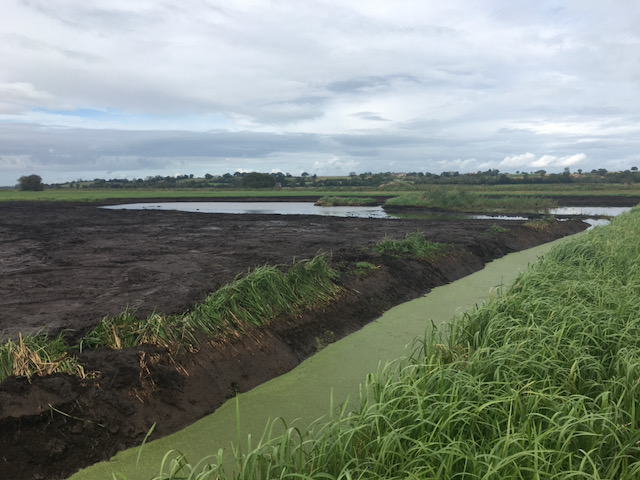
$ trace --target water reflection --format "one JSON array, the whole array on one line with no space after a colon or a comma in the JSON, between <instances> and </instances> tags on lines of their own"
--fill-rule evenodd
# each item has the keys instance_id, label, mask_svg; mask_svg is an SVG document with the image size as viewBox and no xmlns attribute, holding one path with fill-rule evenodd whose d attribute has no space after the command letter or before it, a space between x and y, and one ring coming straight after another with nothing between
<instances>
[{"instance_id":1,"label":"water reflection","mask_svg":"<svg viewBox=\"0 0 640 480\"><path fill-rule=\"evenodd\" d=\"M108 206L103 208L117 209L177 210L191 212L235 214L269 214L292 215L316 215L346 217L375 218L393 218L384 211L381 206L369 206L359 207L355 206L321 207L309 202L164 202L162 203L138 203Z\"/></svg>"},{"instance_id":2,"label":"water reflection","mask_svg":"<svg viewBox=\"0 0 640 480\"><path fill-rule=\"evenodd\" d=\"M623 213L625 213L631 209L631 207L558 207L550 210L550 214L555 215L567 215L590 216L599 217L603 216L614 217Z\"/></svg>"},{"instance_id":3,"label":"water reflection","mask_svg":"<svg viewBox=\"0 0 640 480\"><path fill-rule=\"evenodd\" d=\"M405 218L443 220L477 219L486 220L528 220L528 217L519 215L487 214L480 215L462 214L439 214L429 213L421 214L413 213L405 215L401 214L387 214L381 206L344 206L332 207L316 206L310 202L173 202L151 203L137 203L107 206L108 209L128 209L173 210L206 213L241 214L313 215L347 217L372 218ZM549 210L549 214L558 216L607 217L613 217L629 211L631 207L561 207Z\"/></svg>"}]
</instances>

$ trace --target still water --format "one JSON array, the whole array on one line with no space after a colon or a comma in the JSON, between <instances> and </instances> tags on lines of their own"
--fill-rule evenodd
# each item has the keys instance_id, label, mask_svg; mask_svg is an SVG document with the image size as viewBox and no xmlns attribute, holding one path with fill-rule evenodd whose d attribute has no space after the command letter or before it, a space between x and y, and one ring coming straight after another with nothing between
<instances>
[{"instance_id":1,"label":"still water","mask_svg":"<svg viewBox=\"0 0 640 480\"><path fill-rule=\"evenodd\" d=\"M236 214L269 214L292 215L317 215L347 217L378 218L390 218L380 206L355 207L351 206L325 207L317 206L310 202L165 202L161 203L138 203L108 206L103 208L118 209L178 210L190 212Z\"/></svg>"},{"instance_id":2,"label":"still water","mask_svg":"<svg viewBox=\"0 0 640 480\"><path fill-rule=\"evenodd\" d=\"M292 215L317 215L347 217L374 218L397 218L392 214L387 214L381 206L349 206L329 207L317 206L310 202L163 202L153 203L137 203L107 206L103 208L114 209L174 210L192 212L231 214L269 214ZM550 210L549 214L562 216L569 215L592 216L616 216L629 210L631 207L563 207ZM527 220L526 217L514 215L493 216L489 215L448 215L455 219L464 218L482 219ZM436 219L441 217L430 213L430 218Z\"/></svg>"}]
</instances>

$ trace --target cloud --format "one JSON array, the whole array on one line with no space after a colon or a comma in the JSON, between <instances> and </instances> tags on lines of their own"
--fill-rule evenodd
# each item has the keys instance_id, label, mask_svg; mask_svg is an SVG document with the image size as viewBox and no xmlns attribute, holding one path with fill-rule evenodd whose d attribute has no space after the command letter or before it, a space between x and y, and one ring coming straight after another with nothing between
<instances>
[{"instance_id":1,"label":"cloud","mask_svg":"<svg viewBox=\"0 0 640 480\"><path fill-rule=\"evenodd\" d=\"M312 172L321 175L335 175L335 172L343 172L347 171L349 172L354 171L360 167L362 163L349 159L342 159L336 156L334 156L324 159L313 162Z\"/></svg>"},{"instance_id":2,"label":"cloud","mask_svg":"<svg viewBox=\"0 0 640 480\"><path fill-rule=\"evenodd\" d=\"M500 166L508 169L517 168L521 169L542 168L561 168L568 167L579 164L587 160L587 156L583 153L564 156L558 156L545 154L539 157L529 152L527 153L505 157Z\"/></svg>"},{"instance_id":3,"label":"cloud","mask_svg":"<svg viewBox=\"0 0 640 480\"><path fill-rule=\"evenodd\" d=\"M535 160L536 156L532 153L527 152L527 153L505 157L503 161L499 165L506 168L519 167L529 165Z\"/></svg>"},{"instance_id":4,"label":"cloud","mask_svg":"<svg viewBox=\"0 0 640 480\"><path fill-rule=\"evenodd\" d=\"M46 92L39 90L30 83L24 82L15 82L11 83L0 83L0 114L20 114L36 105L51 105L55 103L52 95Z\"/></svg>"},{"instance_id":5,"label":"cloud","mask_svg":"<svg viewBox=\"0 0 640 480\"><path fill-rule=\"evenodd\" d=\"M378 113L374 112L357 112L350 115L360 119L379 122L387 122L390 120L386 118L385 118Z\"/></svg>"},{"instance_id":6,"label":"cloud","mask_svg":"<svg viewBox=\"0 0 640 480\"><path fill-rule=\"evenodd\" d=\"M551 155L544 155L537 160L532 163L532 167L567 167L575 165L587 159L586 154L580 153L575 155L559 157Z\"/></svg>"},{"instance_id":7,"label":"cloud","mask_svg":"<svg viewBox=\"0 0 640 480\"><path fill-rule=\"evenodd\" d=\"M142 177L162 172L204 173L210 169L300 172L317 168L343 175L353 170L464 171L544 168L550 170L579 165L583 168L625 169L640 162L640 117L633 99L639 98L640 63L633 61L640 46L640 5L559 0L516 4L492 0L435 2L404 0L393 2L346 0L207 2L191 0L173 4L151 0L76 1L8 0L2 14L12 21L0 23L0 158L0 185L13 184L16 177L37 168L45 180L81 175L103 177L114 171Z\"/></svg>"}]
</instances>

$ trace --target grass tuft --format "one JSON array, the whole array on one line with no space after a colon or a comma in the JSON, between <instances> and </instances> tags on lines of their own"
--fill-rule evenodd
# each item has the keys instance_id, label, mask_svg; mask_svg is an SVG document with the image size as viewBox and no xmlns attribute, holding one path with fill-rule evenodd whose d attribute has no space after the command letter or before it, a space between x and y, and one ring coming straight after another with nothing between
<instances>
[{"instance_id":1,"label":"grass tuft","mask_svg":"<svg viewBox=\"0 0 640 480\"><path fill-rule=\"evenodd\" d=\"M19 335L17 341L9 340L0 346L0 382L11 376L25 376L29 379L33 376L42 376L54 373L69 373L85 379L86 374L82 366L78 363L77 358L69 353L70 349L61 336L51 339L47 335L25 336Z\"/></svg>"},{"instance_id":2,"label":"grass tuft","mask_svg":"<svg viewBox=\"0 0 640 480\"><path fill-rule=\"evenodd\" d=\"M356 275L361 276L366 276L375 271L379 269L380 267L369 262L360 261L355 263L354 268Z\"/></svg>"},{"instance_id":3,"label":"grass tuft","mask_svg":"<svg viewBox=\"0 0 640 480\"><path fill-rule=\"evenodd\" d=\"M406 235L403 240L396 240L388 237L371 248L374 252L395 255L406 255L422 259L432 259L446 252L450 247L449 245L428 241L421 232L414 232Z\"/></svg>"},{"instance_id":4,"label":"grass tuft","mask_svg":"<svg viewBox=\"0 0 640 480\"><path fill-rule=\"evenodd\" d=\"M510 232L507 228L500 226L494 223L490 227L486 229L485 234L490 236L493 235Z\"/></svg>"},{"instance_id":5,"label":"grass tuft","mask_svg":"<svg viewBox=\"0 0 640 480\"><path fill-rule=\"evenodd\" d=\"M529 220L524 223L524 226L538 231L543 231L549 229L556 221L556 217L552 215L548 215L538 219Z\"/></svg>"}]
</instances>

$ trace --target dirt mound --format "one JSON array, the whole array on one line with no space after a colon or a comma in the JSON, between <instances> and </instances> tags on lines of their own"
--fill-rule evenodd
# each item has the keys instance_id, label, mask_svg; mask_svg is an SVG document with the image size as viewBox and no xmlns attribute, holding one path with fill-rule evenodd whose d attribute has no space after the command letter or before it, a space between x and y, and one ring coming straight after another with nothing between
<instances>
[{"instance_id":1,"label":"dirt mound","mask_svg":"<svg viewBox=\"0 0 640 480\"><path fill-rule=\"evenodd\" d=\"M391 307L482 268L487 261L582 230L587 226L579 221L558 222L543 231L534 230L517 221L460 221L390 220L305 216L254 215L226 215L149 211L112 211L85 204L3 203L0 227L0 301L4 307L0 327L4 339L21 332L64 332L69 339L78 338L104 316L119 314L128 306L135 306L141 316L155 311L170 314L183 312L211 292L249 269L266 264L285 264L323 252L330 254L332 263L338 270L357 261L367 261L380 267L365 277L342 275L343 292L333 303L320 311L309 311L297 319L281 318L262 329L223 336L201 346L198 352L171 356L162 349L147 347L115 351L104 349L84 352L80 358L87 371L98 372L96 377L83 381L65 374L33 378L10 378L0 384L0 479L64 479L80 468L108 458L121 449L140 444L152 423L158 423L152 438L167 435L214 411L223 401L287 371L315 352L319 345L336 340L362 327ZM377 254L362 249L387 237L402 238L418 229L431 240L454 245L449 253L433 261L420 261ZM486 230L494 223L508 232L491 233Z\"/></svg>"}]
</instances>

